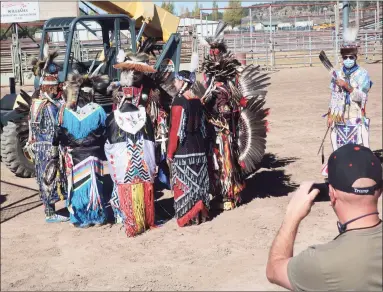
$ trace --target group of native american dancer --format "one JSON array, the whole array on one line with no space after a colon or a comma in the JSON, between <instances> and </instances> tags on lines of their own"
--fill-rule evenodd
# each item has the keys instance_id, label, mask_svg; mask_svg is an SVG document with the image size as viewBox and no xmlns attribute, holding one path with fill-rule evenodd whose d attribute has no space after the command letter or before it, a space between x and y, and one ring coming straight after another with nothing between
<instances>
[{"instance_id":1,"label":"group of native american dancer","mask_svg":"<svg viewBox=\"0 0 383 292\"><path fill-rule=\"evenodd\" d=\"M264 108L269 78L258 66L241 64L227 48L221 35L227 23L220 22L214 36L201 41L210 49L202 64L203 82L197 81L198 55L193 54L189 70L184 70L171 74L167 72L157 72L150 64L153 39L143 41L137 53L120 51L113 67L120 72L120 80L111 82L108 75L99 74L100 65L94 72L83 75L76 72L70 74L66 82L60 84L58 75L59 67L55 62L58 53L45 50L44 59L33 61L34 74L40 77L40 87L30 96L22 90L23 101L16 110L28 114L20 123L29 124L29 134L27 147L33 156L40 195L44 205L46 222L69 222L74 226L83 228L106 223L107 219L106 208L108 204L112 207L116 223L122 223L128 236L134 236L156 226L155 217L155 179L168 184L174 196L174 210L178 225L182 227L205 222L209 217L211 197L216 198L220 209L230 210L241 204L241 192L245 189L245 178L257 170L265 152L268 124L265 119L269 110ZM365 141L357 128L354 138L362 140L351 141L351 133L345 133L342 127L369 127L364 111L368 90L365 79L369 76L355 64L352 68L345 65L343 70L335 73L350 81L354 91L338 89L343 87L335 77L332 81L332 96L328 117L336 139L332 138L335 144L345 134L344 143ZM108 200L103 188L104 164L106 159L113 184L113 191ZM95 95L112 95L113 109L109 115L95 100ZM70 218L55 213L55 203L65 199ZM362 110L361 114L354 109L354 105Z\"/></svg>"}]
</instances>

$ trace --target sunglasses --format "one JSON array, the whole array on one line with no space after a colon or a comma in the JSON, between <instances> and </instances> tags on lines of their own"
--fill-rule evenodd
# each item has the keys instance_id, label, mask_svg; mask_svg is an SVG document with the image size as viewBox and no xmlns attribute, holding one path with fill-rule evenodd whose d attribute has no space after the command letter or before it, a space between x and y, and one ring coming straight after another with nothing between
<instances>
[{"instance_id":1,"label":"sunglasses","mask_svg":"<svg viewBox=\"0 0 383 292\"><path fill-rule=\"evenodd\" d=\"M355 60L356 57L352 55L346 55L348 56L344 55L346 56L342 56L343 61L344 60L348 59L353 60Z\"/></svg>"}]
</instances>

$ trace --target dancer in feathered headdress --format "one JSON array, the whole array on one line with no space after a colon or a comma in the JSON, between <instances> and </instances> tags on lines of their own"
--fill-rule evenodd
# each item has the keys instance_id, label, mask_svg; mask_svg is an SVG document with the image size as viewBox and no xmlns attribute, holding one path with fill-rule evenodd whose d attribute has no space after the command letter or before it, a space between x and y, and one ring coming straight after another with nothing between
<instances>
[{"instance_id":1,"label":"dancer in feathered headdress","mask_svg":"<svg viewBox=\"0 0 383 292\"><path fill-rule=\"evenodd\" d=\"M48 181L44 179L44 174L52 170L51 168L52 164L58 165L58 148L52 145L55 129L57 115L64 102L62 98L62 85L59 81L58 74L60 67L55 63L55 59L58 55L58 51L49 52L48 44L45 44L43 60L34 59L32 63L34 74L40 77L39 89L36 90L32 97L22 91L21 95L24 99L24 103L18 102L19 106L17 111L22 112L29 112L29 134L27 147L33 153L36 172L36 178L39 186L40 196L44 204L45 210L46 222L60 222L67 221L70 219L55 213L55 203L66 198L65 181L65 174L62 167L54 167L54 173L50 173L51 179Z\"/></svg>"},{"instance_id":2,"label":"dancer in feathered headdress","mask_svg":"<svg viewBox=\"0 0 383 292\"><path fill-rule=\"evenodd\" d=\"M84 228L93 225L99 225L105 223L106 217L102 178L103 174L103 159L104 155L103 150L106 114L103 108L94 102L94 96L95 90L104 90L109 84L109 77L106 75L102 76L98 75L90 75L70 74L65 84L64 96L66 103L61 109L58 116L58 126L53 144L60 147L60 152L61 156L65 161L67 181L67 190L68 194L67 207L70 213L70 221L74 226Z\"/></svg>"},{"instance_id":3,"label":"dancer in feathered headdress","mask_svg":"<svg viewBox=\"0 0 383 292\"><path fill-rule=\"evenodd\" d=\"M107 140L104 148L114 186L111 202L117 222L123 221L127 236L135 236L154 226L154 193L153 184L156 172L154 128L146 107L150 90L143 81L145 75L156 71L148 64L149 56L145 52L149 46L143 45L146 49L140 49L137 54L121 52L118 57L119 63L113 67L121 70L121 80L111 86L116 104L116 108L106 121L106 132Z\"/></svg>"},{"instance_id":4,"label":"dancer in feathered headdress","mask_svg":"<svg viewBox=\"0 0 383 292\"><path fill-rule=\"evenodd\" d=\"M203 85L196 81L196 70L198 67L198 54L193 52L190 71L182 70L175 76L174 85L178 93L173 101L171 111L171 124L167 157L168 162L172 170L172 176L171 180L173 188L175 216L176 216L178 225L182 227L193 223L198 224L205 221L208 217L209 203L209 182L205 144L206 133L204 112L200 98L202 97L204 89Z\"/></svg>"},{"instance_id":5,"label":"dancer in feathered headdress","mask_svg":"<svg viewBox=\"0 0 383 292\"><path fill-rule=\"evenodd\" d=\"M221 21L218 25L214 37L207 39L201 43L210 47L209 55L205 59L202 65L207 90L202 99L209 122L209 133L207 137L211 137L208 156L209 160L209 171L212 194L221 199L225 210L233 209L241 200L240 193L245 187L245 176L255 171L265 152L267 123L264 119L269 111L264 109L267 82L270 78L265 74L261 73L260 68L252 65L242 66L232 53L228 50L221 35L227 24Z\"/></svg>"},{"instance_id":6,"label":"dancer in feathered headdress","mask_svg":"<svg viewBox=\"0 0 383 292\"><path fill-rule=\"evenodd\" d=\"M368 72L357 64L358 54L358 45L357 41L358 27L345 28L343 35L343 44L340 51L343 61L341 70L334 70L323 52L321 52L320 58L323 63L332 73L332 77L330 85L331 93L331 98L327 115L327 125L330 130L331 127L331 138L332 146L334 151L345 144L353 143L369 147L369 132L370 120L366 115L366 105L368 97L368 93L372 85ZM327 165L323 165L322 174L327 177Z\"/></svg>"},{"instance_id":7,"label":"dancer in feathered headdress","mask_svg":"<svg viewBox=\"0 0 383 292\"><path fill-rule=\"evenodd\" d=\"M113 90L113 96L115 105L115 109L124 99L128 98L132 100L133 104L137 106L142 105L146 107L151 88L144 85L145 77L148 74L152 74L157 71L149 64L150 58L149 52L155 40L151 39L147 39L139 49L137 53L129 52L120 51L116 58L117 64L115 64L113 68L121 70L120 80L111 84L108 89L109 91Z\"/></svg>"}]
</instances>

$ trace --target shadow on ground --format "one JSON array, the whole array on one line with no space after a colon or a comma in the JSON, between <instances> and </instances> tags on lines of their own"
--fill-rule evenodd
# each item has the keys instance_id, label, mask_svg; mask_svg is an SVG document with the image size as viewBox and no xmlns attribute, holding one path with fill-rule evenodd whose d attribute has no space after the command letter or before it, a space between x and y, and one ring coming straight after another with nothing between
<instances>
[{"instance_id":1,"label":"shadow on ground","mask_svg":"<svg viewBox=\"0 0 383 292\"><path fill-rule=\"evenodd\" d=\"M298 160L294 157L284 158L277 158L274 154L266 153L261 162L259 170L254 174L249 177L246 181L246 187L242 194L242 200L245 205L255 198L276 197L285 196L294 191L298 187L297 183L291 182L291 175L285 174L285 169L280 169Z\"/></svg>"},{"instance_id":2,"label":"shadow on ground","mask_svg":"<svg viewBox=\"0 0 383 292\"><path fill-rule=\"evenodd\" d=\"M296 189L298 185L291 181L291 176L285 174L285 169L280 169L298 160L294 157L284 158L280 158L268 152L263 158L260 164L258 171L250 176L246 180L246 188L242 193L242 204L246 204L250 202L255 198L278 197L285 196ZM17 216L42 205L37 193L0 208L1 210L1 223L5 222ZM174 217L174 198L160 199L164 196L165 185L156 180L155 187L155 199L156 221L158 224L162 224ZM113 189L113 182L109 174L103 177L104 194L108 222L113 223L115 222L113 211L109 203ZM211 218L215 217L222 212L217 208L218 202L216 197L211 202ZM60 214L68 216L68 210L64 208L56 211ZM36 190L30 188L2 181L4 183L30 190ZM382 150L378 150L373 152L383 160ZM0 201L2 205L7 199L6 195L0 195ZM34 200L30 202L31 198L35 198Z\"/></svg>"},{"instance_id":3,"label":"shadow on ground","mask_svg":"<svg viewBox=\"0 0 383 292\"><path fill-rule=\"evenodd\" d=\"M242 200L242 204L247 204L256 198L277 197L286 196L297 188L298 184L291 182L291 175L285 174L285 169L280 169L298 160L296 157L280 158L273 154L268 153L263 157L258 170L246 179L246 189L241 193ZM213 218L223 212L217 208L219 202L219 198L214 198L211 202L212 209L211 212L211 217Z\"/></svg>"},{"instance_id":4,"label":"shadow on ground","mask_svg":"<svg viewBox=\"0 0 383 292\"><path fill-rule=\"evenodd\" d=\"M8 195L6 194L0 194L0 204L4 204L2 203L6 202L7 198Z\"/></svg>"},{"instance_id":5,"label":"shadow on ground","mask_svg":"<svg viewBox=\"0 0 383 292\"><path fill-rule=\"evenodd\" d=\"M41 201L39 199L38 192L33 194L25 197L17 201L11 203L4 206L4 204L0 209L1 215L1 219L0 223L3 223L20 215L36 208L42 205ZM0 181L2 183L18 187L22 189L37 191L34 189L30 188L4 181ZM0 198L2 204L7 200L6 195L2 194Z\"/></svg>"}]
</instances>

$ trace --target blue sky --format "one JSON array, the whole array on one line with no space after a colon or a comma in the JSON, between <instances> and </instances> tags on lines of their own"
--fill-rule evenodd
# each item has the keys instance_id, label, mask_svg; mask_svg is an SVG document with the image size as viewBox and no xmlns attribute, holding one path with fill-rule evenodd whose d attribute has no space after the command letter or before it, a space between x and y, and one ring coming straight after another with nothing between
<instances>
[{"instance_id":1,"label":"blue sky","mask_svg":"<svg viewBox=\"0 0 383 292\"><path fill-rule=\"evenodd\" d=\"M195 1L172 1L175 5L176 12L178 13L180 8L183 7L186 9L186 7L188 8L190 12L194 9L195 3ZM202 5L204 9L205 8L212 8L213 1L198 1L199 5ZM223 8L228 6L228 1L217 1L219 8ZM253 5L259 3L259 1L255 2L249 1L251 2L243 1L242 2L242 6L246 7L247 6ZM163 1L153 1L153 3L159 6L161 6L161 5ZM208 12L210 11L205 11Z\"/></svg>"},{"instance_id":2,"label":"blue sky","mask_svg":"<svg viewBox=\"0 0 383 292\"><path fill-rule=\"evenodd\" d=\"M194 9L195 3L195 1L178 1L170 0L175 4L175 8L177 15L179 12L181 7L188 8L190 12ZM203 6L201 7L205 8L212 8L213 1L198 1L198 4ZM259 1L255 2L251 1L247 2L248 1L242 1L242 6L246 7L249 6L260 3ZM223 8L228 6L228 1L217 1L218 6L219 8ZM97 11L101 12L102 10L98 9L98 8L93 6L91 3L87 2L88 5L92 7ZM163 1L153 1L153 3L159 6L161 6L161 5ZM84 9L86 11L88 11L88 8L86 7L81 3L80 2L80 7ZM210 11L205 11L208 12Z\"/></svg>"}]
</instances>

